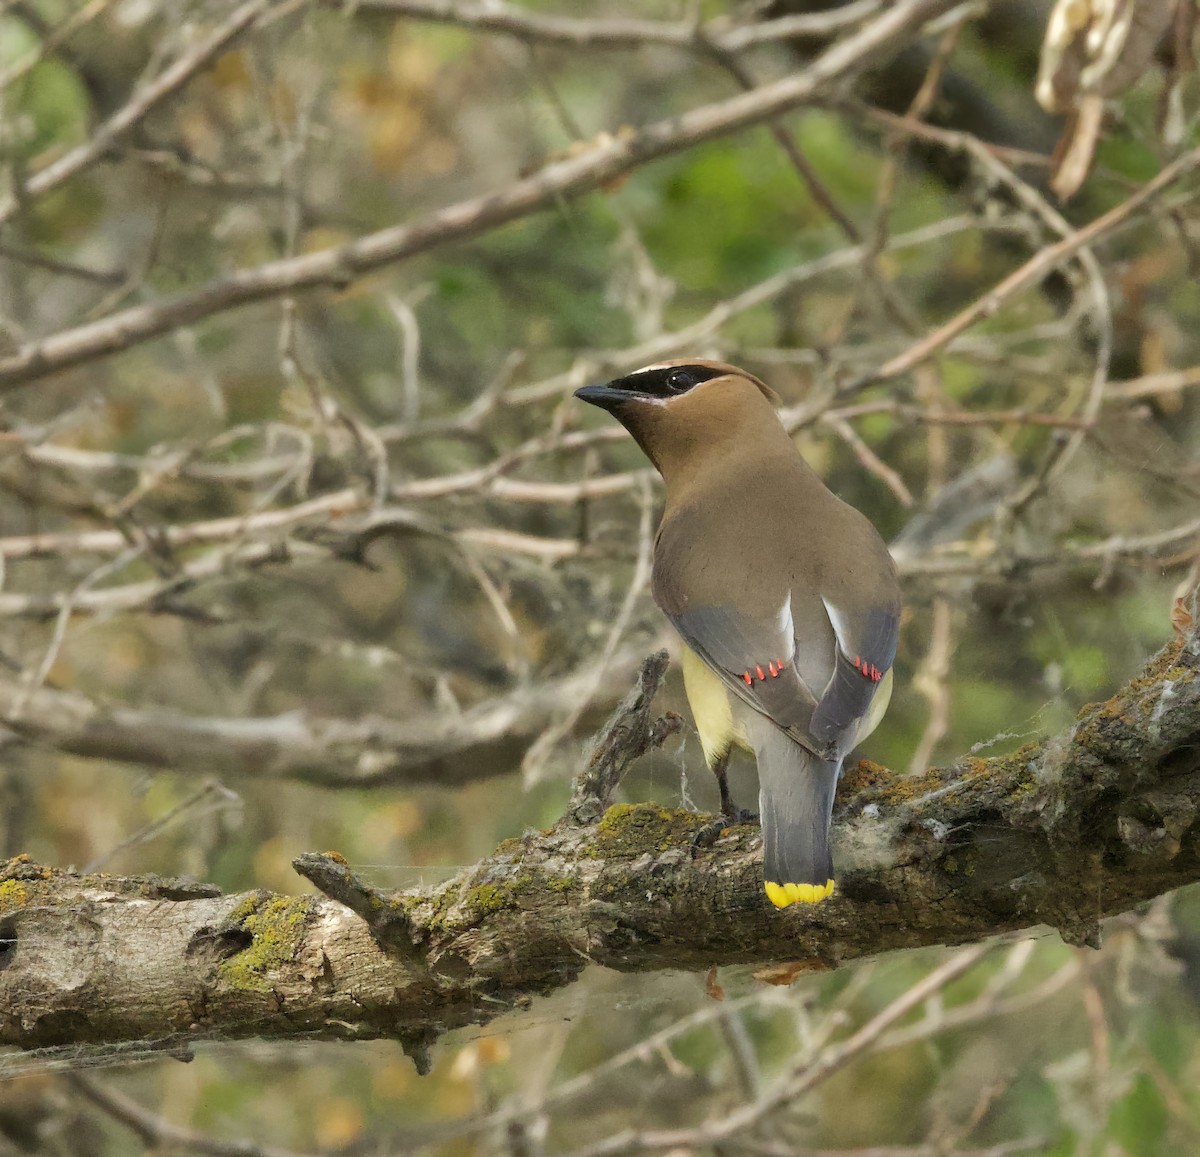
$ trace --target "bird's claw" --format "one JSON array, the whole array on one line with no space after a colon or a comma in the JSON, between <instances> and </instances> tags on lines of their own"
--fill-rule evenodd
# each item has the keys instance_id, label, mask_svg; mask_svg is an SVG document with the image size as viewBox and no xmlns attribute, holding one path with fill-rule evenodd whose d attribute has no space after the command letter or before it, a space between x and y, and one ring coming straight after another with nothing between
<instances>
[{"instance_id":1,"label":"bird's claw","mask_svg":"<svg viewBox=\"0 0 1200 1157\"><path fill-rule=\"evenodd\" d=\"M759 815L746 809L740 809L729 815L721 815L698 830L693 837L691 843L693 856L700 849L712 846L727 828L741 824L759 822Z\"/></svg>"}]
</instances>

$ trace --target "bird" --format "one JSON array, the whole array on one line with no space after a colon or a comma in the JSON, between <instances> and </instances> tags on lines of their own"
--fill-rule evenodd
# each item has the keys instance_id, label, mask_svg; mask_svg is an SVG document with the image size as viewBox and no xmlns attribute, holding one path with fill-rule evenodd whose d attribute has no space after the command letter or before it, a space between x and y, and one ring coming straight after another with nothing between
<instances>
[{"instance_id":1,"label":"bird","mask_svg":"<svg viewBox=\"0 0 1200 1157\"><path fill-rule=\"evenodd\" d=\"M665 505L654 543L651 595L681 637L684 686L707 764L717 778L723 826L753 817L735 810L725 772L734 746L752 753L757 763L765 893L775 908L824 901L835 891L829 831L836 787L846 755L877 727L891 697L901 604L897 574L887 546L866 516L834 495L800 453L776 412L781 399L764 381L746 371L718 361L674 358L574 392L576 397L609 412L626 428L665 481Z\"/></svg>"}]
</instances>

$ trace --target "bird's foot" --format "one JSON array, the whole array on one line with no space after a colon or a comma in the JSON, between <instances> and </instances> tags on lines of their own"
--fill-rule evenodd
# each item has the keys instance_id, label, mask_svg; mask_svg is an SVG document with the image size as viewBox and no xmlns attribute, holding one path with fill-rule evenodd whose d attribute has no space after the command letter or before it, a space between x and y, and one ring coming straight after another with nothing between
<instances>
[{"instance_id":1,"label":"bird's foot","mask_svg":"<svg viewBox=\"0 0 1200 1157\"><path fill-rule=\"evenodd\" d=\"M759 815L744 809L739 809L731 814L723 814L701 828L696 832L692 839L692 848L693 854L700 849L712 846L727 828L741 824L759 822Z\"/></svg>"}]
</instances>

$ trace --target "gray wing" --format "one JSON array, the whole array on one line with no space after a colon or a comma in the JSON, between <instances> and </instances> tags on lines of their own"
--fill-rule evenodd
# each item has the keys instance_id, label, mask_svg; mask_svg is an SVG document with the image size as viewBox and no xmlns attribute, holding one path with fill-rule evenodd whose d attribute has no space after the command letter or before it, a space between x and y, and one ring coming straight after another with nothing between
<instances>
[{"instance_id":1,"label":"gray wing","mask_svg":"<svg viewBox=\"0 0 1200 1157\"><path fill-rule=\"evenodd\" d=\"M889 607L873 608L857 624L826 601L825 606L837 640L834 671L812 716L811 727L813 736L820 745L840 744L843 737L852 732L867 714L880 684L894 662L898 637L898 610Z\"/></svg>"},{"instance_id":2,"label":"gray wing","mask_svg":"<svg viewBox=\"0 0 1200 1157\"><path fill-rule=\"evenodd\" d=\"M738 697L810 749L814 747L810 725L818 700L796 669L796 643L789 606L784 605L778 617L767 619L751 616L728 606L697 607L667 615L683 639L722 679L726 686Z\"/></svg>"},{"instance_id":3,"label":"gray wing","mask_svg":"<svg viewBox=\"0 0 1200 1157\"><path fill-rule=\"evenodd\" d=\"M850 619L825 602L834 639L833 672L818 698L798 670L796 659L797 642L789 603L772 620L748 615L729 606L697 607L668 616L684 640L721 678L737 697L771 720L803 746L823 758L842 750L868 711L881 682L894 661L898 632L898 613L891 608L876 608L867 614L856 631Z\"/></svg>"}]
</instances>

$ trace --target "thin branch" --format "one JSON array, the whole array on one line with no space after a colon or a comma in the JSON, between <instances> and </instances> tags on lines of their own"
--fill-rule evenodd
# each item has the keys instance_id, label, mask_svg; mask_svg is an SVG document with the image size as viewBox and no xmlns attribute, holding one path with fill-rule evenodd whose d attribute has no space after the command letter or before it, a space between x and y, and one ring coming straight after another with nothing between
<instances>
[{"instance_id":1,"label":"thin branch","mask_svg":"<svg viewBox=\"0 0 1200 1157\"><path fill-rule=\"evenodd\" d=\"M934 597L929 643L926 653L912 680L913 686L929 703L929 718L909 763L909 774L918 774L926 771L937 745L949 730L951 701L950 684L951 660L955 642L953 627L953 609L949 598L940 593Z\"/></svg>"},{"instance_id":2,"label":"thin branch","mask_svg":"<svg viewBox=\"0 0 1200 1157\"><path fill-rule=\"evenodd\" d=\"M957 953L894 1000L844 1042L824 1051L816 1062L799 1066L776 1080L759 1098L699 1127L686 1129L643 1131L632 1130L615 1134L594 1145L573 1151L570 1157L607 1157L630 1150L658 1150L697 1149L716 1145L753 1127L772 1112L804 1095L837 1073L876 1042L892 1025L969 971L987 955L992 945L975 945Z\"/></svg>"},{"instance_id":3,"label":"thin branch","mask_svg":"<svg viewBox=\"0 0 1200 1157\"><path fill-rule=\"evenodd\" d=\"M1128 224L1134 216L1174 184L1200 167L1200 149L1193 149L1162 169L1159 174L1125 201L1060 241L1042 248L1023 265L949 321L873 372L848 385L846 390L851 391L901 376L937 353L954 338L977 322L996 313L1006 301L1038 283L1055 268L1101 238Z\"/></svg>"},{"instance_id":4,"label":"thin branch","mask_svg":"<svg viewBox=\"0 0 1200 1157\"><path fill-rule=\"evenodd\" d=\"M594 664L594 683L563 718L547 728L522 758L522 774L527 787L535 782L543 765L555 747L576 730L579 720L592 704L605 679L606 672L650 580L653 558L654 534L654 512L653 491L648 479L642 485L637 561L625 596L608 631L604 645Z\"/></svg>"},{"instance_id":5,"label":"thin branch","mask_svg":"<svg viewBox=\"0 0 1200 1157\"><path fill-rule=\"evenodd\" d=\"M268 717L212 717L159 707L130 707L97 703L77 692L30 688L0 680L0 724L29 742L75 755L199 775L218 774L231 779L293 778L332 787L365 787L400 783L451 786L508 773L518 766L529 745L549 727L572 714L572 726L597 722L622 693L638 663L639 649L625 646L599 671L591 663L579 670L495 696L462 713L427 714L411 720L365 716L353 719L321 718L299 710ZM596 699L590 710L578 711L589 695Z\"/></svg>"},{"instance_id":6,"label":"thin branch","mask_svg":"<svg viewBox=\"0 0 1200 1157\"><path fill-rule=\"evenodd\" d=\"M9 388L133 347L170 330L243 305L319 287L343 287L370 272L453 241L461 241L593 189L648 162L737 131L818 98L838 82L864 68L880 56L894 52L917 33L925 21L953 7L953 0L902 0L851 36L833 45L804 70L755 90L707 105L638 130L605 135L573 157L554 161L530 176L483 195L440 209L419 222L385 229L345 245L261 264L175 297L138 306L21 346L15 354L0 359L0 389Z\"/></svg>"},{"instance_id":7,"label":"thin branch","mask_svg":"<svg viewBox=\"0 0 1200 1157\"><path fill-rule=\"evenodd\" d=\"M200 1153L206 1157L305 1157L298 1152L267 1145L258 1145L245 1139L225 1141L179 1126L148 1110L132 1098L80 1073L68 1073L65 1079L74 1091L113 1120L131 1130L147 1149Z\"/></svg>"},{"instance_id":8,"label":"thin branch","mask_svg":"<svg viewBox=\"0 0 1200 1157\"><path fill-rule=\"evenodd\" d=\"M664 334L619 351L580 357L570 369L532 384L509 391L504 398L506 405L523 405L552 399L586 384L591 376L602 370L636 367L650 363L682 350L709 342L720 328L745 312L776 299L798 285L828 273L859 268L866 254L864 244L839 250L780 272L713 306L703 318L685 328ZM987 227L972 216L956 216L892 237L885 249L895 251L923 245L967 231Z\"/></svg>"},{"instance_id":9,"label":"thin branch","mask_svg":"<svg viewBox=\"0 0 1200 1157\"><path fill-rule=\"evenodd\" d=\"M1200 366L1193 366L1183 370L1158 372L1126 381L1110 382L1105 386L1105 397L1132 400L1180 391L1193 387L1200 386Z\"/></svg>"},{"instance_id":10,"label":"thin branch","mask_svg":"<svg viewBox=\"0 0 1200 1157\"><path fill-rule=\"evenodd\" d=\"M0 73L0 95L13 83L29 73L42 61L55 51L80 29L98 17L108 8L112 6L115 0L89 0L82 7L61 21L58 25L47 31L36 48L25 57Z\"/></svg>"},{"instance_id":11,"label":"thin branch","mask_svg":"<svg viewBox=\"0 0 1200 1157\"><path fill-rule=\"evenodd\" d=\"M17 194L0 203L0 228L10 221L29 200L48 193L101 159L117 141L140 123L157 107L180 90L196 75L230 47L235 40L255 25L274 0L249 0L233 12L227 19L190 51L184 54L130 99L128 103L89 133L87 140L24 181Z\"/></svg>"},{"instance_id":12,"label":"thin branch","mask_svg":"<svg viewBox=\"0 0 1200 1157\"><path fill-rule=\"evenodd\" d=\"M825 423L879 414L889 414L907 421L935 426L990 426L997 425L1036 426L1087 431L1095 424L1082 418L1050 413L1040 413L1022 409L1012 409L989 411L969 411L937 409L885 400L836 408L821 415L821 421Z\"/></svg>"},{"instance_id":13,"label":"thin branch","mask_svg":"<svg viewBox=\"0 0 1200 1157\"><path fill-rule=\"evenodd\" d=\"M452 0L322 0L322 4L354 14L359 12L382 13L415 20L450 24L469 30L511 36L525 42L535 41L582 49L623 49L655 45L696 51L704 40L727 52L739 52L756 45L794 39L826 39L856 25L883 7L879 0L857 0L827 12L797 14L764 21L733 24L723 18L698 26L692 19L672 22L611 18L583 19L544 13L495 0L483 4Z\"/></svg>"},{"instance_id":14,"label":"thin branch","mask_svg":"<svg viewBox=\"0 0 1200 1157\"><path fill-rule=\"evenodd\" d=\"M914 505L913 495L899 473L882 460L840 415L826 413L822 418L823 423L829 426L847 445L865 470L876 477L888 488L899 503L908 509Z\"/></svg>"},{"instance_id":15,"label":"thin branch","mask_svg":"<svg viewBox=\"0 0 1200 1157\"><path fill-rule=\"evenodd\" d=\"M181 525L168 525L154 531L154 536L164 547L175 548L211 543L293 529L310 521L329 522L362 510L368 506L367 497L355 489L347 488L284 508ZM0 556L11 560L60 554L108 554L123 551L129 546L129 537L117 529L10 536L0 538Z\"/></svg>"}]
</instances>

